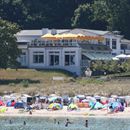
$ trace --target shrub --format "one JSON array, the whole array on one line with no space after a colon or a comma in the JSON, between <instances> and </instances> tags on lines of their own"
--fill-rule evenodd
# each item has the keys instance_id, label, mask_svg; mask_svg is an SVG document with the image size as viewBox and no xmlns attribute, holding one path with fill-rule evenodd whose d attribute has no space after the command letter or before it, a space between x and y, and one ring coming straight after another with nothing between
<instances>
[{"instance_id":1,"label":"shrub","mask_svg":"<svg viewBox=\"0 0 130 130\"><path fill-rule=\"evenodd\" d=\"M21 83L23 87L29 87L29 81L27 80L23 80Z\"/></svg>"}]
</instances>

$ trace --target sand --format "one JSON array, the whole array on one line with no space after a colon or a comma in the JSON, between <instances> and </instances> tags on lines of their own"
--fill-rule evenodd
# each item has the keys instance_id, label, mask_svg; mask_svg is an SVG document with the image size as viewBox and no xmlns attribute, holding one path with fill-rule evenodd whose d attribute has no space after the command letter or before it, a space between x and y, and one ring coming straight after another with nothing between
<instances>
[{"instance_id":1,"label":"sand","mask_svg":"<svg viewBox=\"0 0 130 130\"><path fill-rule=\"evenodd\" d=\"M0 116L26 116L47 117L104 117L113 118L111 117L118 118L130 118L130 107L125 108L125 111L124 112L120 112L109 114L107 110L91 110L88 108L80 108L79 110L75 111L67 111L67 107L65 107L61 110L53 111L49 111L45 109L41 110L34 110L33 109L32 114L28 114L30 113L23 110L24 109L20 109L8 108L8 110L4 113L0 113Z\"/></svg>"}]
</instances>

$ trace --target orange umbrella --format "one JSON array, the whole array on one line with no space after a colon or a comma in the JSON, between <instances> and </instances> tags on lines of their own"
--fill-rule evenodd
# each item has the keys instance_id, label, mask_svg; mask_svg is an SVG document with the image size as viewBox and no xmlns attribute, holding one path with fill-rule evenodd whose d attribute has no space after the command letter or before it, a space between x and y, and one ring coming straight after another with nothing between
<instances>
[{"instance_id":1,"label":"orange umbrella","mask_svg":"<svg viewBox=\"0 0 130 130\"><path fill-rule=\"evenodd\" d=\"M67 33L69 34L58 34L57 33L56 38L61 39L68 39L66 40L72 39L76 39L77 38L77 34Z\"/></svg>"},{"instance_id":2,"label":"orange umbrella","mask_svg":"<svg viewBox=\"0 0 130 130\"><path fill-rule=\"evenodd\" d=\"M46 34L40 37L48 40L57 40L55 36L56 35L53 35L49 33L47 34Z\"/></svg>"}]
</instances>

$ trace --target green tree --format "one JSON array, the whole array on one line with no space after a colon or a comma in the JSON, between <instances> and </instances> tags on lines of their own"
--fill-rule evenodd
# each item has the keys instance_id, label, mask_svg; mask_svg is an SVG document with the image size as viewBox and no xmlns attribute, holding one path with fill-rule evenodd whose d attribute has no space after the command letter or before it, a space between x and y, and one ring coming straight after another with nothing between
<instances>
[{"instance_id":1,"label":"green tree","mask_svg":"<svg viewBox=\"0 0 130 130\"><path fill-rule=\"evenodd\" d=\"M76 9L74 13L74 17L72 19L72 27L89 28L90 28L92 23L91 21L93 20L91 18L92 14L92 10L90 4L84 4L82 5L81 5Z\"/></svg>"},{"instance_id":2,"label":"green tree","mask_svg":"<svg viewBox=\"0 0 130 130\"><path fill-rule=\"evenodd\" d=\"M113 30L117 30L121 31L123 35L124 35L128 38L130 38L130 23L129 25L130 21L130 1L128 0L95 0L93 4L92 3L93 15L93 20L95 21L99 20L100 21L104 21L106 24L107 29L113 31Z\"/></svg>"},{"instance_id":3,"label":"green tree","mask_svg":"<svg viewBox=\"0 0 130 130\"><path fill-rule=\"evenodd\" d=\"M28 20L28 14L29 16L28 11L28 10L26 6L25 6L23 1L25 0L0 0L0 16L2 19L16 23L22 27L24 27L26 24Z\"/></svg>"},{"instance_id":4,"label":"green tree","mask_svg":"<svg viewBox=\"0 0 130 130\"><path fill-rule=\"evenodd\" d=\"M0 20L0 68L5 68L5 69L10 66L16 66L18 64L17 60L16 60L20 53L19 48L18 50L17 46L15 34L19 31L19 29L18 25L10 23L10 22L4 20Z\"/></svg>"}]
</instances>

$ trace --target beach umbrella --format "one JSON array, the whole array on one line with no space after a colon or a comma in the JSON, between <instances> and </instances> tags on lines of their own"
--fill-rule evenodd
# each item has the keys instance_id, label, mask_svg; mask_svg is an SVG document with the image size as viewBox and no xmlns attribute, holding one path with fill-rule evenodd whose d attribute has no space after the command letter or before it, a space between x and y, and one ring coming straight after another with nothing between
<instances>
[{"instance_id":1,"label":"beach umbrella","mask_svg":"<svg viewBox=\"0 0 130 130\"><path fill-rule=\"evenodd\" d=\"M10 107L11 105L11 101L8 101L6 104L7 107Z\"/></svg>"},{"instance_id":2,"label":"beach umbrella","mask_svg":"<svg viewBox=\"0 0 130 130\"><path fill-rule=\"evenodd\" d=\"M118 108L116 107L120 107L121 103L114 101L116 102L112 102L111 105L113 109Z\"/></svg>"},{"instance_id":3,"label":"beach umbrella","mask_svg":"<svg viewBox=\"0 0 130 130\"><path fill-rule=\"evenodd\" d=\"M103 106L100 102L96 102L95 106L94 104L94 109L97 109L95 110L100 109L104 108L104 104Z\"/></svg>"},{"instance_id":4,"label":"beach umbrella","mask_svg":"<svg viewBox=\"0 0 130 130\"><path fill-rule=\"evenodd\" d=\"M72 103L68 106L69 111L70 110L77 110L78 108L78 106L76 104Z\"/></svg>"},{"instance_id":5,"label":"beach umbrella","mask_svg":"<svg viewBox=\"0 0 130 130\"><path fill-rule=\"evenodd\" d=\"M2 113L6 112L7 108L6 107L2 107L1 109L0 107L0 113Z\"/></svg>"},{"instance_id":6,"label":"beach umbrella","mask_svg":"<svg viewBox=\"0 0 130 130\"><path fill-rule=\"evenodd\" d=\"M92 110L93 109L96 103L92 101L89 102L89 106Z\"/></svg>"},{"instance_id":7,"label":"beach umbrella","mask_svg":"<svg viewBox=\"0 0 130 130\"><path fill-rule=\"evenodd\" d=\"M57 103L51 103L48 107L48 109L57 110L59 110L63 108L63 106L61 104Z\"/></svg>"}]
</instances>

